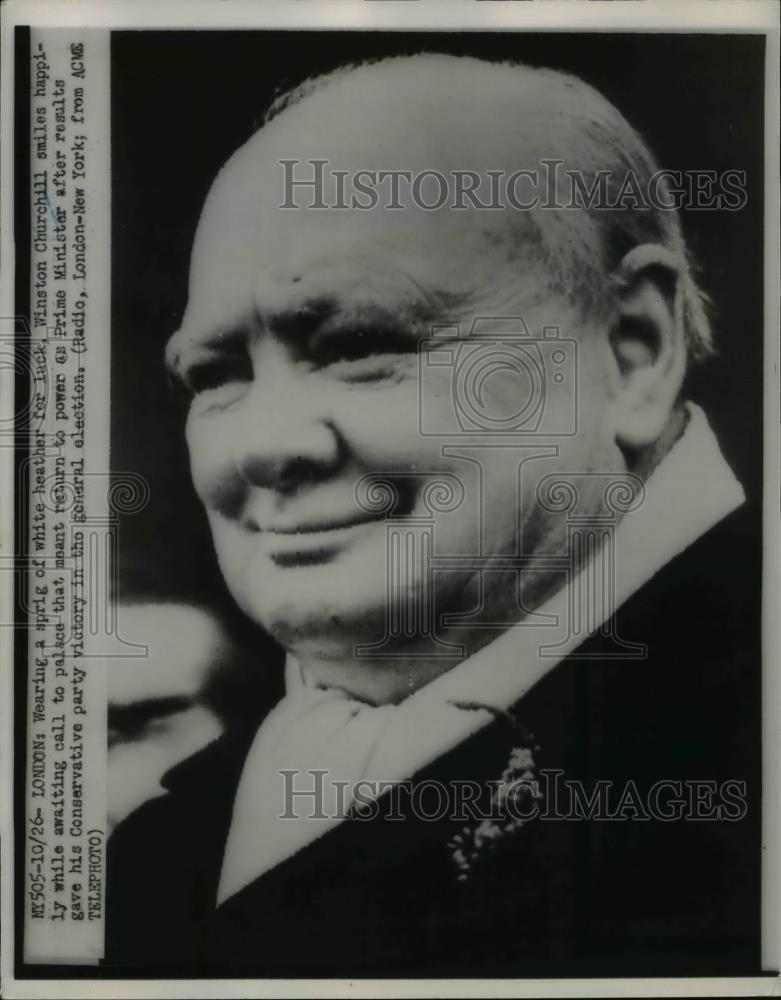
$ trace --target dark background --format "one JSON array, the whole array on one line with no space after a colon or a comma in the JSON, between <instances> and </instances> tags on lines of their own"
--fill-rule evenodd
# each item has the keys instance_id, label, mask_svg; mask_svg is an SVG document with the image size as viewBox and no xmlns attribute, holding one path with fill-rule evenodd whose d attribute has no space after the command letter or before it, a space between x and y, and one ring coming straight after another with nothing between
<instances>
[{"instance_id":1,"label":"dark background","mask_svg":"<svg viewBox=\"0 0 781 1000\"><path fill-rule=\"evenodd\" d=\"M115 32L112 37L112 187L113 193L112 468L144 474L151 486L151 501L143 511L124 517L119 536L119 596L191 600L217 606L234 619L216 566L206 522L191 488L182 428L185 415L167 385L162 359L166 340L177 327L185 305L190 246L201 208L213 177L231 153L253 133L275 88L288 86L346 61L426 50L514 60L571 71L600 90L644 136L663 168L747 171L748 201L738 212L683 212L683 222L690 249L702 266L701 284L714 302L713 322L718 355L692 378L687 395L705 407L728 458L751 498L761 498L763 359L763 200L764 40L763 36L485 33L464 34L349 32Z\"/></svg>"}]
</instances>

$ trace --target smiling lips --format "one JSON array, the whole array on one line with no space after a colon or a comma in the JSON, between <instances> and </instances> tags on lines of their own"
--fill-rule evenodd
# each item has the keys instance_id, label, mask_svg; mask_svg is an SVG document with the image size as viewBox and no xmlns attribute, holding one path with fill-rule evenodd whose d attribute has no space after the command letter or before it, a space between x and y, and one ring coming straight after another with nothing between
<instances>
[{"instance_id":1,"label":"smiling lips","mask_svg":"<svg viewBox=\"0 0 781 1000\"><path fill-rule=\"evenodd\" d=\"M278 536L304 536L329 532L357 526L371 521L382 520L375 514L366 513L339 520L318 521L304 522L292 525L281 524L264 526L258 529L261 533Z\"/></svg>"},{"instance_id":2,"label":"smiling lips","mask_svg":"<svg viewBox=\"0 0 781 1000\"><path fill-rule=\"evenodd\" d=\"M271 525L256 529L264 539L270 557L274 563L280 566L309 565L329 561L348 543L360 528L385 520L384 516L362 514L347 519L298 523L294 525Z\"/></svg>"}]
</instances>

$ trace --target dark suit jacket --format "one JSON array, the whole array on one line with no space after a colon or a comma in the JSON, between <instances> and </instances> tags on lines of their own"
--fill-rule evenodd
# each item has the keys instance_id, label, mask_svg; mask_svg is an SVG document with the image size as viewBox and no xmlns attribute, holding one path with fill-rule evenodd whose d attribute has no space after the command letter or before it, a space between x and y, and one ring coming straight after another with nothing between
<instances>
[{"instance_id":1,"label":"dark suit jacket","mask_svg":"<svg viewBox=\"0 0 781 1000\"><path fill-rule=\"evenodd\" d=\"M578 779L588 793L601 781L611 781L612 809L631 781L643 804L655 781L680 781L684 796L700 795L688 819L630 818L631 806L617 819L535 819L498 839L459 880L452 838L465 824L448 820L348 820L215 908L215 897L235 789L255 729L229 734L168 774L168 795L145 804L118 827L109 845L107 966L138 975L287 976L460 976L744 974L759 972L760 838L760 512L745 508L727 518L667 566L617 612L615 622L621 638L648 644L647 660L609 658L616 645L607 637L593 636L576 652L594 657L564 659L510 712L417 775L415 780L497 780L516 746L534 746L537 768L563 771L559 781ZM566 793L547 811L568 813ZM723 781L743 782L725 794ZM720 803L726 811L719 819L712 812Z\"/></svg>"}]
</instances>

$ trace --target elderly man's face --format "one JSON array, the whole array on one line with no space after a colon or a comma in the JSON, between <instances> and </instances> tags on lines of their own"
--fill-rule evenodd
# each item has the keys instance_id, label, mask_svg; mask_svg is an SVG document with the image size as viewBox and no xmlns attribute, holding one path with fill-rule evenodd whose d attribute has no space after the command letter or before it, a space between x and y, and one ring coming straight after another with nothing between
<instances>
[{"instance_id":1,"label":"elderly man's face","mask_svg":"<svg viewBox=\"0 0 781 1000\"><path fill-rule=\"evenodd\" d=\"M603 339L584 336L582 317L549 295L547 278L532 249L510 252L501 219L474 212L278 209L283 196L280 156L328 156L334 170L367 167L366 136L348 132L331 141L305 104L278 119L235 156L214 185L195 244L188 311L176 342L179 369L194 394L187 427L194 485L208 512L222 573L241 608L291 650L349 655L354 643L379 640L385 632L389 595L415 608L432 591L437 613L478 611L487 622L514 621L551 583L542 570L524 574L519 596L516 572L480 572L478 557L557 552L561 544L561 517L540 509L533 496L540 479L553 470L614 467L618 463L600 401L606 361ZM548 412L539 432L517 439L475 433L476 426L460 427L454 412L454 355L419 352L438 324L459 325L459 333L442 331L444 338L467 337L474 318L522 315L533 338L553 324L579 343L579 358L565 366L566 382L548 395ZM359 498L366 475L391 482L398 496L390 514L419 537L433 525L435 572L409 550L392 568L385 507L373 509ZM528 371L501 363L487 367L479 402L493 421L512 420L540 387L531 385ZM578 381L581 401L596 401L578 412L576 436L546 437L546 428L569 422ZM444 479L456 492L449 509L432 511L430 485ZM397 164L414 169L413 147L397 140ZM307 129L287 126L287 115L313 118ZM291 144L303 132L309 140Z\"/></svg>"}]
</instances>

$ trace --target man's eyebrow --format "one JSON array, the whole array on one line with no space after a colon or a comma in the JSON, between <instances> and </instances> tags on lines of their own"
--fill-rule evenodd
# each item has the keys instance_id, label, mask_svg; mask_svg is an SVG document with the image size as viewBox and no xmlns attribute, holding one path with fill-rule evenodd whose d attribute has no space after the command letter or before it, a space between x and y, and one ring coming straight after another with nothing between
<instances>
[{"instance_id":1,"label":"man's eyebrow","mask_svg":"<svg viewBox=\"0 0 781 1000\"><path fill-rule=\"evenodd\" d=\"M417 296L400 308L377 302L358 303L337 303L332 311L323 317L319 325L327 332L342 326L353 328L363 326L374 329L385 328L407 333L410 337L415 339L428 336L432 328L452 319L467 298L464 294L437 293Z\"/></svg>"},{"instance_id":2,"label":"man's eyebrow","mask_svg":"<svg viewBox=\"0 0 781 1000\"><path fill-rule=\"evenodd\" d=\"M168 343L165 354L165 364L169 375L176 379L181 378L181 358L189 349L205 352L230 351L244 345L254 326L263 326L276 335L295 340L303 340L320 328L330 331L342 324L352 327L362 324L373 327L385 326L408 329L411 337L428 337L432 327L445 321L452 322L454 317L470 298L470 292L426 292L418 285L419 294L397 311L390 306L375 302L354 303L342 300L337 296L318 296L305 300L295 307L264 315L261 310L233 325L202 332L188 328L186 324L173 334Z\"/></svg>"},{"instance_id":3,"label":"man's eyebrow","mask_svg":"<svg viewBox=\"0 0 781 1000\"><path fill-rule=\"evenodd\" d=\"M264 316L264 327L273 335L295 344L304 345L312 335L321 334L327 336L340 330L351 331L362 328L369 330L386 329L408 334L413 339L426 335L431 324L435 322L438 313L432 309L430 301L418 300L402 309L395 309L382 303L341 301L337 298L322 297L306 301L296 307Z\"/></svg>"},{"instance_id":4,"label":"man's eyebrow","mask_svg":"<svg viewBox=\"0 0 781 1000\"><path fill-rule=\"evenodd\" d=\"M340 304L336 298L319 296L304 301L293 307L264 315L265 325L275 335L292 339L301 339L314 332L332 317L340 312Z\"/></svg>"}]
</instances>

